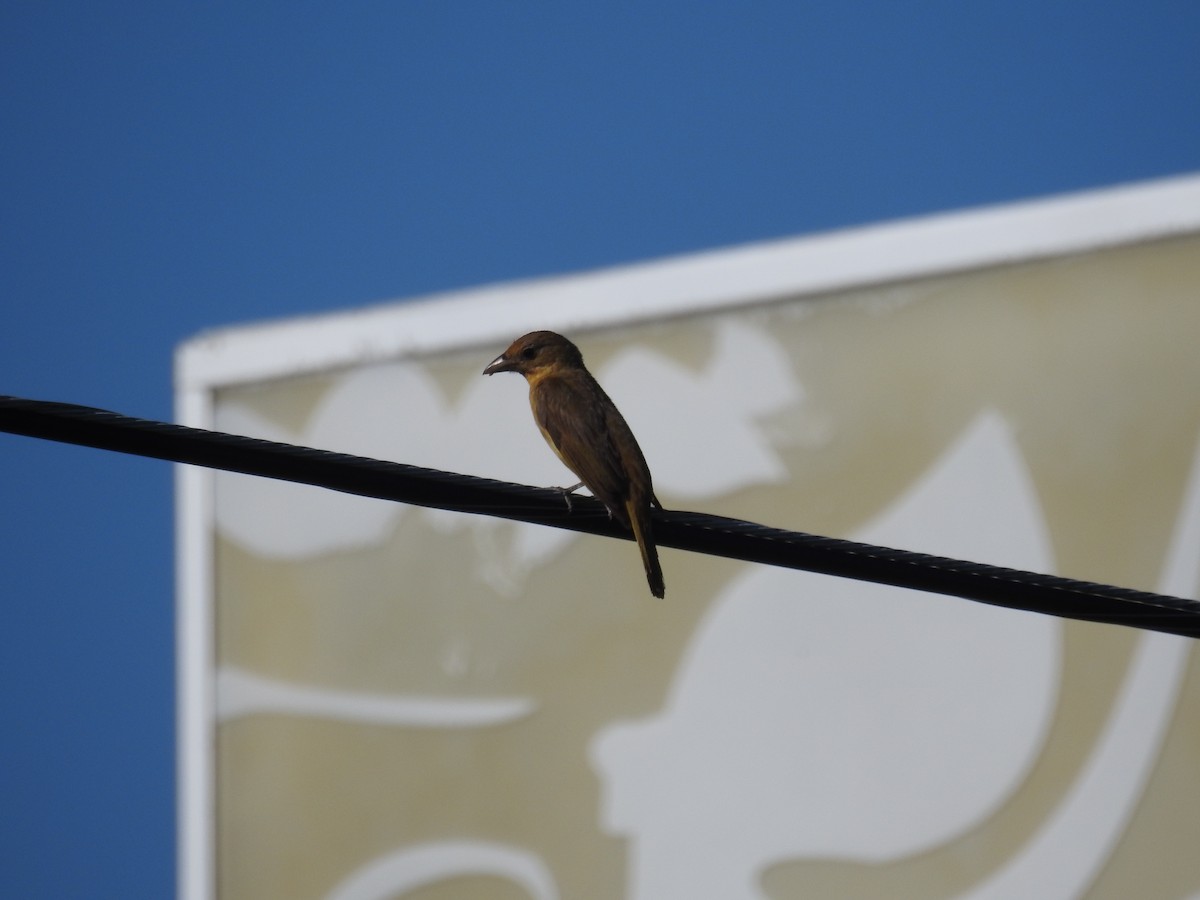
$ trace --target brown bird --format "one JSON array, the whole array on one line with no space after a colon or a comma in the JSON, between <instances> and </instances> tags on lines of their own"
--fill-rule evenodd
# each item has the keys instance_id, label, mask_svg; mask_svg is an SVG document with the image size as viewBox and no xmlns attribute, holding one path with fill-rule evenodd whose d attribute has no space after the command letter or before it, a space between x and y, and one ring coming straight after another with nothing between
<instances>
[{"instance_id":1,"label":"brown bird","mask_svg":"<svg viewBox=\"0 0 1200 900\"><path fill-rule=\"evenodd\" d=\"M662 599L665 588L652 531L651 506L662 508L654 494L649 469L635 437L619 411L585 366L579 349L563 336L549 331L537 331L520 337L482 371L486 375L513 370L523 375L529 384L532 413L541 433L562 462L580 479L580 484L565 490L566 494L584 485L607 507L610 515L632 531L640 549L651 594Z\"/></svg>"}]
</instances>

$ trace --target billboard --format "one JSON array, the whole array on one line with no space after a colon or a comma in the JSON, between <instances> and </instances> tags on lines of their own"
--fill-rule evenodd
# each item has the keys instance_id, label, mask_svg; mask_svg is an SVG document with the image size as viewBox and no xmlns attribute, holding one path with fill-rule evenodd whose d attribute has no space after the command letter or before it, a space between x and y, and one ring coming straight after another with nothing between
<instances>
[{"instance_id":1,"label":"billboard","mask_svg":"<svg viewBox=\"0 0 1200 900\"><path fill-rule=\"evenodd\" d=\"M1200 861L1187 851L1200 839L1197 719L1200 685L1189 639L986 607L968 601L664 549L665 600L651 597L633 544L509 521L422 509L239 475L179 469L181 887L185 898L781 898L807 896L1200 897ZM316 317L221 330L189 341L176 357L179 421L189 425L547 487L574 482L537 434L520 377L481 378L481 369L521 333L546 328L569 335L639 438L662 504L872 543L1192 597L1200 583L1200 178L1184 178L480 289Z\"/></svg>"}]
</instances>

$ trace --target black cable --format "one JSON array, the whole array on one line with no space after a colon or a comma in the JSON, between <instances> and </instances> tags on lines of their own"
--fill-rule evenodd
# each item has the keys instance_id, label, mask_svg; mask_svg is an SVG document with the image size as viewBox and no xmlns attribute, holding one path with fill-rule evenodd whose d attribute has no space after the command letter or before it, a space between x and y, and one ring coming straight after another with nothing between
<instances>
[{"instance_id":1,"label":"black cable","mask_svg":"<svg viewBox=\"0 0 1200 900\"><path fill-rule=\"evenodd\" d=\"M527 486L130 417L90 407L0 396L0 431L329 488L348 493L428 507L513 519L631 540L630 534L609 518L603 504L586 497L573 498L570 511L558 490ZM1192 600L783 530L734 519L686 511L654 510L656 541L662 546L961 597L990 604L1065 617L1200 637L1200 602Z\"/></svg>"}]
</instances>

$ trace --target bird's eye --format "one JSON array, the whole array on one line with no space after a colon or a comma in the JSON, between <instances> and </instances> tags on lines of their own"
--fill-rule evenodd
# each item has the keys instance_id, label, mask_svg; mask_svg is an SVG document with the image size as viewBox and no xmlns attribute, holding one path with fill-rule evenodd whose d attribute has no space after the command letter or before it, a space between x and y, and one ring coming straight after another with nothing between
<instances>
[{"instance_id":1,"label":"bird's eye","mask_svg":"<svg viewBox=\"0 0 1200 900\"><path fill-rule=\"evenodd\" d=\"M521 357L526 360L532 360L537 354L537 347L527 347L521 351Z\"/></svg>"}]
</instances>

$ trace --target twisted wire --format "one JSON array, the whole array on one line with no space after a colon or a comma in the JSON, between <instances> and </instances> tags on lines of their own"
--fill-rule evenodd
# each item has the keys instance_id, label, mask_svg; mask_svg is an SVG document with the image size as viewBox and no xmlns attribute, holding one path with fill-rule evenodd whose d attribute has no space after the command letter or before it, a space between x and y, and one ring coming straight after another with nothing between
<instances>
[{"instance_id":1,"label":"twisted wire","mask_svg":"<svg viewBox=\"0 0 1200 900\"><path fill-rule=\"evenodd\" d=\"M559 491L137 418L86 406L0 396L0 431L327 488L343 492L427 507L512 519L625 539L632 536L610 519L602 503L586 497L573 498L569 508ZM658 545L701 553L954 596L994 605L1065 617L1200 637L1200 601L785 530L725 517L677 510L654 510L655 534Z\"/></svg>"}]
</instances>

